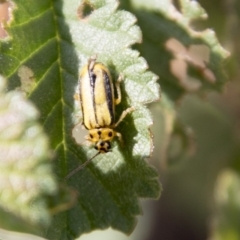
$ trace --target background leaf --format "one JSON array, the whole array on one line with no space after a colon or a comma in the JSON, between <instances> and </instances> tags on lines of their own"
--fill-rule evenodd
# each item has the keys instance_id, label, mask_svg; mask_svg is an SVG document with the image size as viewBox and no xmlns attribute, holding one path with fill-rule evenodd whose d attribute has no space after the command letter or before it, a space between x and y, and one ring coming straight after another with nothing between
<instances>
[{"instance_id":1,"label":"background leaf","mask_svg":"<svg viewBox=\"0 0 240 240\"><path fill-rule=\"evenodd\" d=\"M239 215L240 206L239 195L240 181L239 176L236 172L229 170L224 170L219 176L216 183L215 190L215 200L217 204L216 211L213 221L212 233L211 234L212 239L238 239L240 235L239 228L239 224L240 220Z\"/></svg>"},{"instance_id":2,"label":"background leaf","mask_svg":"<svg viewBox=\"0 0 240 240\"><path fill-rule=\"evenodd\" d=\"M161 77L160 80L162 90L173 100L176 101L185 94L189 92L203 93L207 90L221 90L223 85L226 81L226 74L223 68L224 60L229 54L219 43L213 30L209 29L203 30L195 30L192 26L195 20L203 19L207 17L205 11L196 1L182 0L177 1L179 8L175 7L171 0L154 1L134 0L129 1L121 1L121 7L134 13L138 19L138 23L143 33L143 43L137 46L140 52L146 59L152 71Z\"/></svg>"},{"instance_id":3,"label":"background leaf","mask_svg":"<svg viewBox=\"0 0 240 240\"><path fill-rule=\"evenodd\" d=\"M25 100L22 94L18 92L13 92L5 93L5 79L0 76L0 153L0 212L1 216L0 223L0 227L13 230L35 232L42 230L41 227L47 227L50 223L50 215L48 209L48 205L46 201L46 196L55 194L57 188L55 180L52 175L52 169L49 161L50 153L48 144L48 140L42 128L36 121L39 115L35 108L29 101Z\"/></svg>"},{"instance_id":4,"label":"background leaf","mask_svg":"<svg viewBox=\"0 0 240 240\"><path fill-rule=\"evenodd\" d=\"M187 93L195 93L201 96L207 93L211 90L216 91L221 91L227 79L224 68L225 60L229 54L219 43L213 30L209 29L201 30L205 27L198 28L198 23L207 18L206 12L197 1L181 0L177 1L175 6L171 0L157 1L121 1L121 7L134 13L143 32L143 43L135 46L147 60L150 68L153 72L160 76L159 82L163 93L164 93L160 108L163 109L155 115L156 119L160 118L164 122L168 122L162 129L168 131L168 135L164 137L157 143L160 150L161 148L161 164L165 166L174 163L181 163L181 160L191 157L194 154L196 146L194 139L194 133L190 127L181 122L178 111L180 101ZM157 134L162 137L162 130L158 130ZM169 104L163 99L168 99ZM159 124L155 129L160 129ZM163 148L167 152L162 152ZM153 110L159 107L153 107ZM171 121L168 120L171 115ZM173 108L170 111L169 107ZM158 113L162 114L159 117Z\"/></svg>"}]
</instances>

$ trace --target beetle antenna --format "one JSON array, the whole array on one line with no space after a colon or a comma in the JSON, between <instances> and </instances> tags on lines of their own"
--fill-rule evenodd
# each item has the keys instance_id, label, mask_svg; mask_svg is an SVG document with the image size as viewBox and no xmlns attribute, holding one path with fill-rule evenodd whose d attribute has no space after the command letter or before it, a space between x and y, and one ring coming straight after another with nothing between
<instances>
[{"instance_id":1,"label":"beetle antenna","mask_svg":"<svg viewBox=\"0 0 240 240\"><path fill-rule=\"evenodd\" d=\"M67 175L64 179L64 181L65 181L71 177L73 175L82 169L93 160L96 156L100 154L102 152L99 152L96 154L91 158L86 161L86 162L79 166Z\"/></svg>"}]
</instances>

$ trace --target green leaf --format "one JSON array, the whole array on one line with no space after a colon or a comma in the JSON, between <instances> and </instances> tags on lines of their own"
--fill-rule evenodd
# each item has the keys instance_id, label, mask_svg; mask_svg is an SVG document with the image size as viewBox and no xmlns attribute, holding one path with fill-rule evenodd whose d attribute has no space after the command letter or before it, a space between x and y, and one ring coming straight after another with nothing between
<instances>
[{"instance_id":1,"label":"green leaf","mask_svg":"<svg viewBox=\"0 0 240 240\"><path fill-rule=\"evenodd\" d=\"M180 119L178 111L176 110L175 103L164 93L162 93L161 98L161 104L156 103L151 105L151 110L153 113L153 119L157 119L158 123L153 125L151 129L154 134L154 141L156 150L153 154L153 159L158 159L159 168L166 169L169 167L179 167L179 164L184 164L186 161L188 159L194 155L196 151L196 146L194 133L191 127L188 126Z\"/></svg>"},{"instance_id":2,"label":"green leaf","mask_svg":"<svg viewBox=\"0 0 240 240\"><path fill-rule=\"evenodd\" d=\"M134 13L143 32L143 43L135 46L147 60L151 70L160 76L159 80L163 94L160 105L155 107L154 119L159 120L154 128L156 133L155 139L160 139L156 141L161 152L160 156L161 166L166 166L170 163L181 163L181 159L187 159L195 153L194 133L190 128L179 121L178 111L179 101L185 95L192 92L201 95L212 90L217 91L221 90L227 79L224 67L224 62L229 53L221 47L217 39L213 30L208 29L204 30L196 30L197 22L206 18L207 14L197 1L182 0L176 1L167 0L155 1L136 0L126 1L121 1L121 7Z\"/></svg>"},{"instance_id":3,"label":"green leaf","mask_svg":"<svg viewBox=\"0 0 240 240\"><path fill-rule=\"evenodd\" d=\"M229 239L236 240L240 238L239 224L240 218L239 214L240 208L239 196L240 180L239 176L236 172L229 170L224 170L219 176L216 183L214 195L216 203L216 207L214 217L212 220L214 223L213 228L211 234L212 239L221 239L219 240Z\"/></svg>"},{"instance_id":4,"label":"green leaf","mask_svg":"<svg viewBox=\"0 0 240 240\"><path fill-rule=\"evenodd\" d=\"M124 80L121 86L123 100L116 110L118 118L123 110L130 106L135 106L136 110L123 121L116 130L123 134L124 147L115 141L112 152L99 155L84 169L70 178L67 184L75 188L79 193L78 203L69 211L55 215L51 227L46 230L47 239L73 239L81 234L98 228L104 229L110 226L130 234L136 223L136 215L142 214L138 198L157 198L159 194L158 174L145 160L152 153L152 138L148 129L152 122L150 111L142 104L154 101L159 98L159 88L156 82L157 76L147 70L147 62L139 56L139 52L127 48L133 44L141 41L141 33L139 27L135 26L136 19L133 15L125 11L116 11L118 4L115 0L107 1L87 1L87 5L92 10L90 15L84 17L86 5L82 1L80 6L78 1L52 1L48 0L36 1L17 0L15 4L14 19L7 31L11 37L11 41L2 42L0 46L0 69L9 80L8 85L10 89L17 87L29 92L28 96L41 111L41 121L50 138L51 147L56 151L56 172L61 180L72 170L94 155L96 151L91 147L85 147L76 143L72 136L72 131L77 118L76 112L80 107L74 108L74 94L78 79L78 70L87 63L88 58L94 54L98 54L98 61L103 62L111 71L115 80L121 72L124 76ZM28 82L33 78L34 84L27 84L27 91L23 83ZM28 74L22 74L22 68L27 70Z\"/></svg>"},{"instance_id":5,"label":"green leaf","mask_svg":"<svg viewBox=\"0 0 240 240\"><path fill-rule=\"evenodd\" d=\"M224 61L229 54L219 43L213 30L209 29L203 30L195 30L193 26L196 20L206 19L207 15L197 1L183 0L177 1L180 11L173 5L172 0L163 0L159 1L151 0L148 1L142 0L123 1L120 2L122 7L134 13L138 19L138 23L143 32L143 43L137 47L148 62L151 70L160 76L161 89L174 101L178 100L182 95L189 92L202 93L211 90L220 91L227 78L224 69Z\"/></svg>"},{"instance_id":6,"label":"green leaf","mask_svg":"<svg viewBox=\"0 0 240 240\"><path fill-rule=\"evenodd\" d=\"M0 227L13 230L34 232L42 230L39 227L47 227L50 223L50 215L48 209L48 205L46 201L46 195L53 195L56 191L56 184L55 180L52 176L52 171L50 163L48 160L50 155L49 148L49 142L42 128L36 121L39 116L38 112L35 108L29 101L25 100L22 94L18 92L13 92L5 93L5 80L0 75L0 153L0 213L1 217L0 222Z\"/></svg>"}]
</instances>

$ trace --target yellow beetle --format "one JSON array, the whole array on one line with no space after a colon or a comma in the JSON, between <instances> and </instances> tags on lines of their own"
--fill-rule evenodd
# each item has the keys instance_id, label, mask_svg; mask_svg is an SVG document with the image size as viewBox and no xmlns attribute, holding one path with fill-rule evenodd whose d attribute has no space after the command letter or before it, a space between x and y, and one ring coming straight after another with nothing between
<instances>
[{"instance_id":1,"label":"yellow beetle","mask_svg":"<svg viewBox=\"0 0 240 240\"><path fill-rule=\"evenodd\" d=\"M79 98L82 111L83 121L82 123L89 132L89 134L85 137L87 141L89 141L94 144L95 149L99 151L97 154L80 166L67 175L65 179L69 178L71 176L82 168L100 153L108 153L111 149L111 142L116 135L122 143L122 135L114 130L118 125L125 117L129 113L136 109L133 108L135 107L131 107L122 112L121 116L117 122L115 122L115 106L121 102L121 98L120 83L122 80L122 74L118 79L115 85L117 92L117 97L115 96L113 84L111 76L109 71L105 65L99 62L96 62L96 56L92 56L88 61L88 64L83 67L80 73L79 84Z\"/></svg>"}]
</instances>

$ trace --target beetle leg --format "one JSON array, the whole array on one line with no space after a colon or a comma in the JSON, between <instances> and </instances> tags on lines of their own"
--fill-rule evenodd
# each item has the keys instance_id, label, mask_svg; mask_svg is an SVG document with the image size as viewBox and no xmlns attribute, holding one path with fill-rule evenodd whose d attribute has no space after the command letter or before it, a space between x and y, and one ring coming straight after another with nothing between
<instances>
[{"instance_id":1,"label":"beetle leg","mask_svg":"<svg viewBox=\"0 0 240 240\"><path fill-rule=\"evenodd\" d=\"M118 132L115 132L115 136L117 136L121 144L123 144L122 134Z\"/></svg>"},{"instance_id":2,"label":"beetle leg","mask_svg":"<svg viewBox=\"0 0 240 240\"><path fill-rule=\"evenodd\" d=\"M128 108L122 112L122 113L117 123L114 124L114 127L117 127L118 125L126 116L128 114L135 110L135 108L134 107L130 107Z\"/></svg>"},{"instance_id":3,"label":"beetle leg","mask_svg":"<svg viewBox=\"0 0 240 240\"><path fill-rule=\"evenodd\" d=\"M123 74L120 74L118 79L115 85L117 93L117 98L115 100L115 105L118 105L121 101L121 93L120 84L123 80L124 77Z\"/></svg>"}]
</instances>

